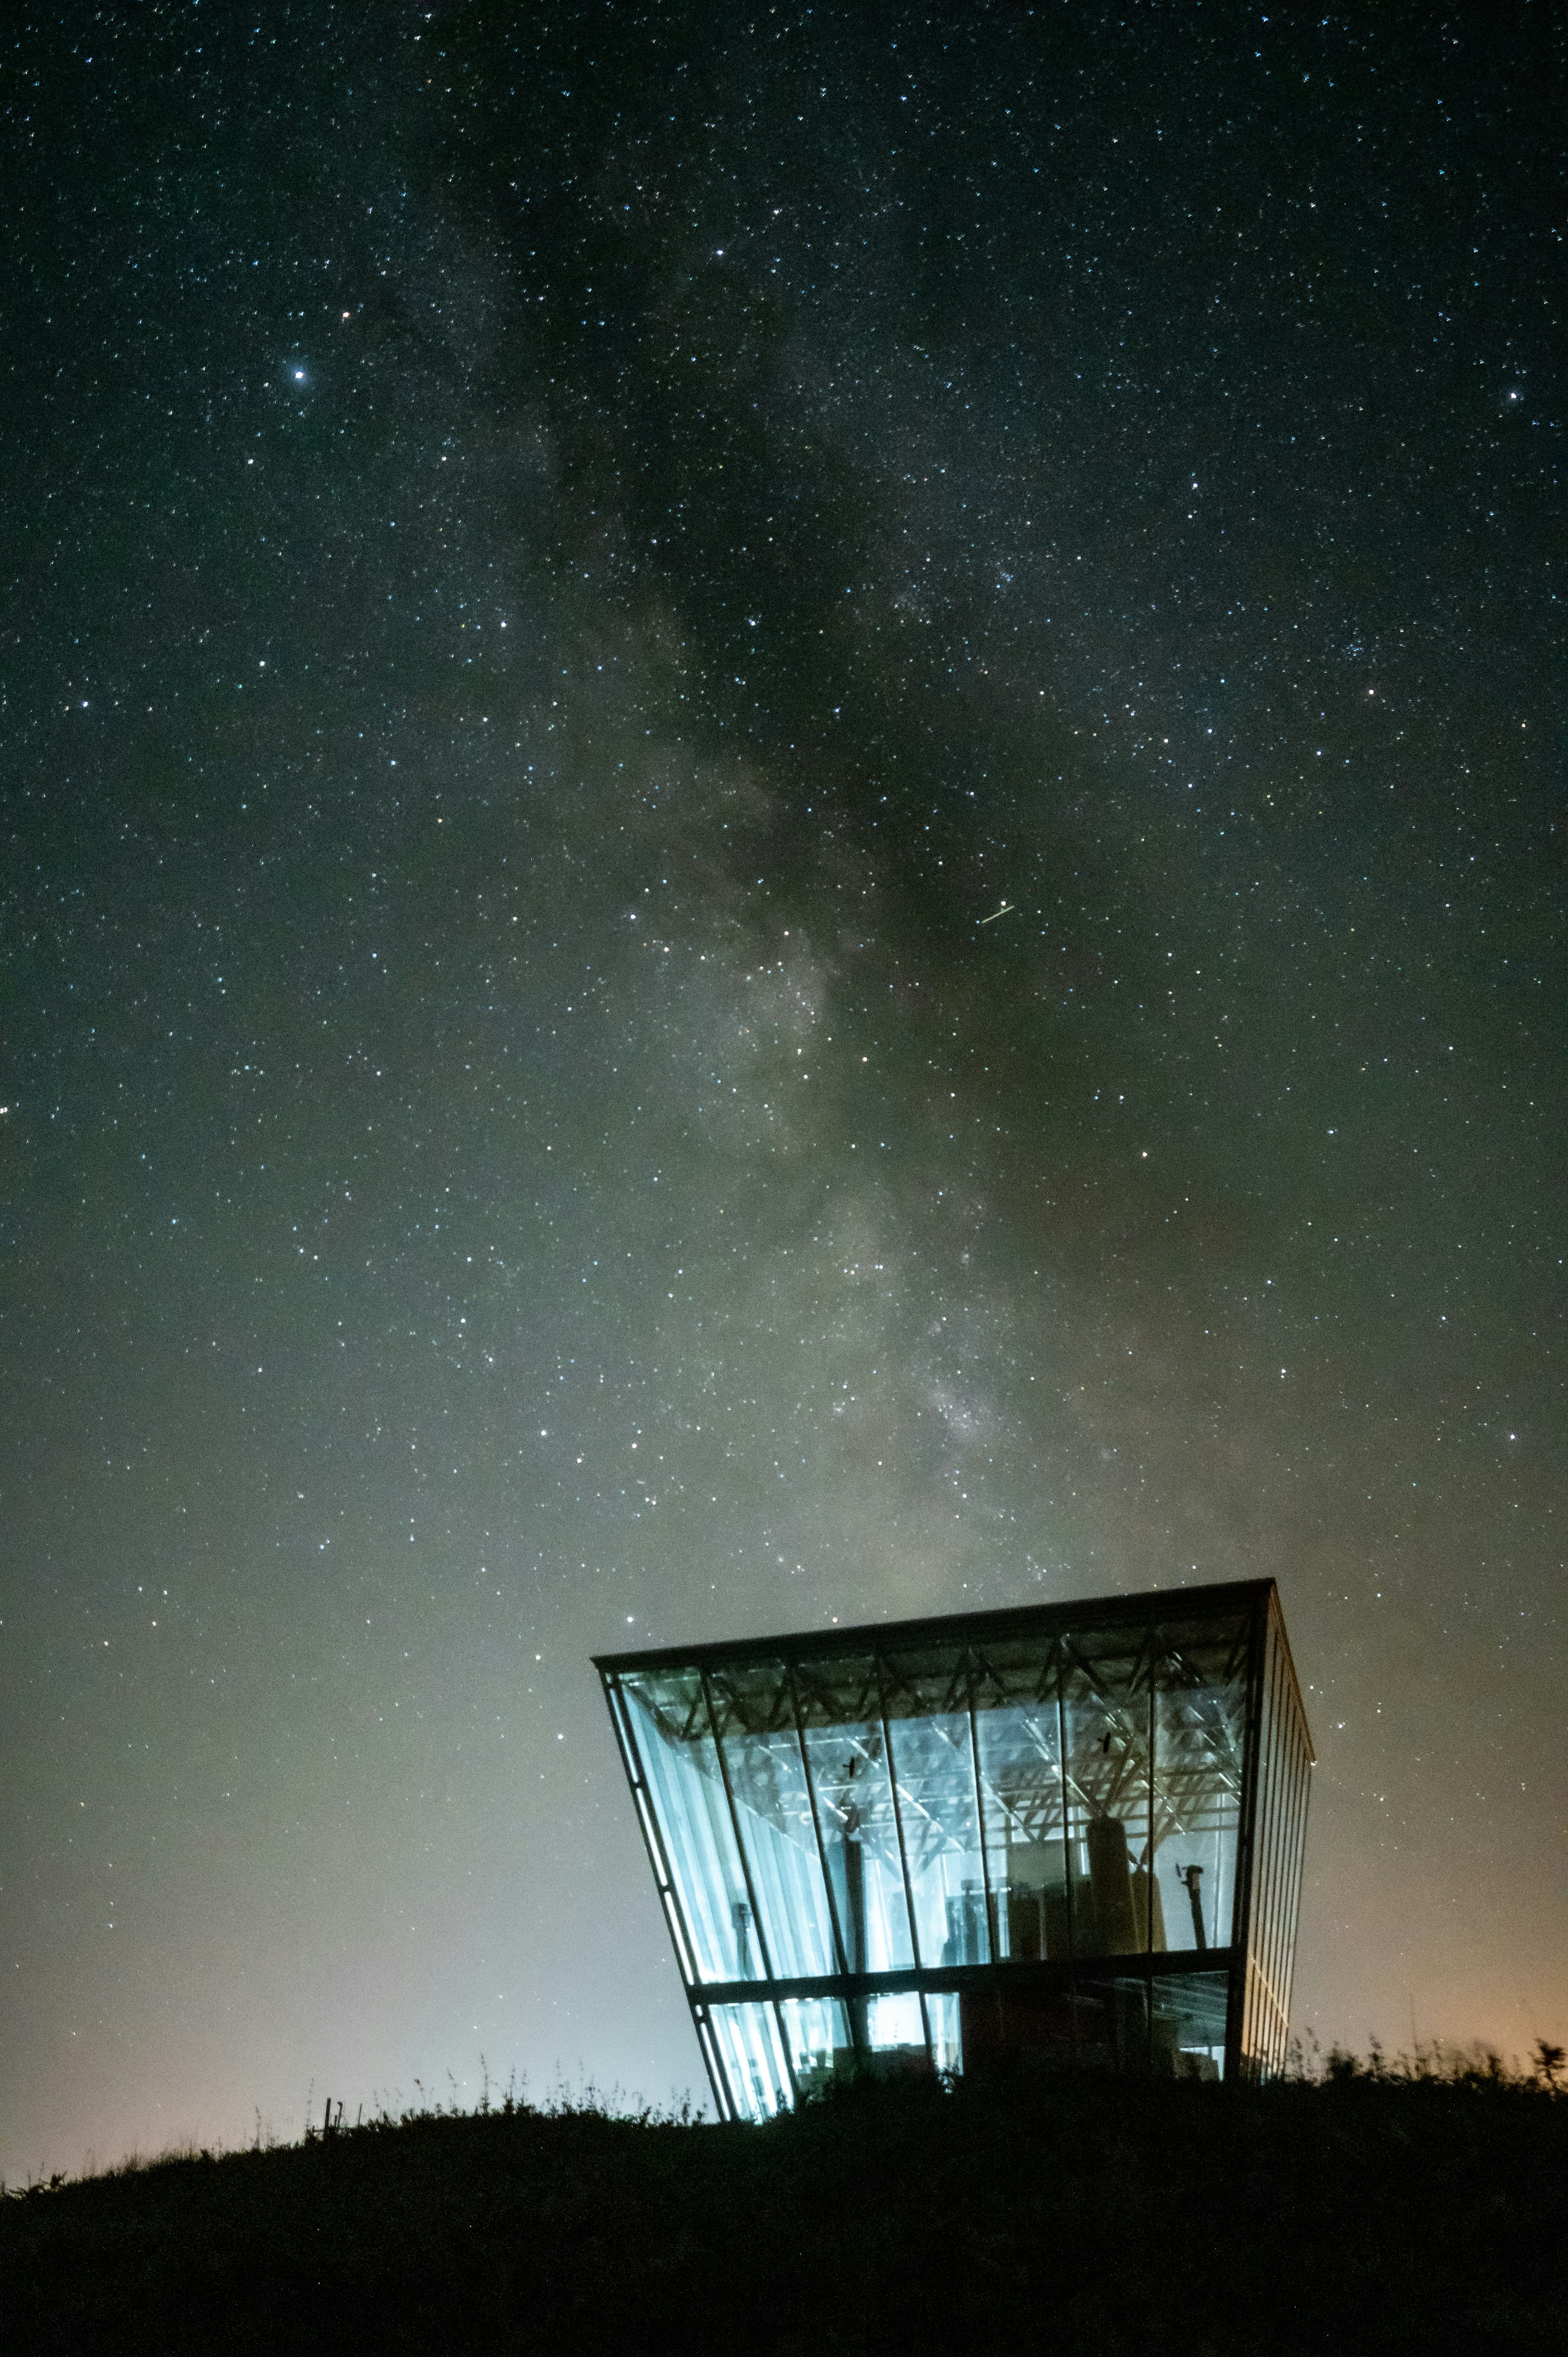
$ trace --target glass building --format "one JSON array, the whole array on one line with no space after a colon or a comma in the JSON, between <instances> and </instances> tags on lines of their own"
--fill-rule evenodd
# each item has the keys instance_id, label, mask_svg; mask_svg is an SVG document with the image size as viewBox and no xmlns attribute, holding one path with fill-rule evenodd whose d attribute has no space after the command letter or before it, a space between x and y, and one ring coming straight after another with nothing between
<instances>
[{"instance_id":1,"label":"glass building","mask_svg":"<svg viewBox=\"0 0 1568 2357\"><path fill-rule=\"evenodd\" d=\"M846 2072L889 2073L1084 2066L1203 2079L1277 2072L1284 2058L1312 1749L1273 1582L1255 1582L607 1657L596 1661L720 2116L760 2120Z\"/></svg>"}]
</instances>

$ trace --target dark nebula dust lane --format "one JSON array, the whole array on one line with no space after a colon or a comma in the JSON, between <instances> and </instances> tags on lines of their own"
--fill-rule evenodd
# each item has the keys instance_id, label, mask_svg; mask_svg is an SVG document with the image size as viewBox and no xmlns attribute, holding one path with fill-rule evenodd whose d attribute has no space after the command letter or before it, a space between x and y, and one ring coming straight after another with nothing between
<instances>
[{"instance_id":1,"label":"dark nebula dust lane","mask_svg":"<svg viewBox=\"0 0 1568 2357\"><path fill-rule=\"evenodd\" d=\"M1559 607L1562 33L1541 6L1333 14L656 8L259 8L244 19L171 4L27 13L9 52L0 882L4 1523L0 1659L8 1792L3 2173L298 2126L306 2101L562 2073L664 2094L701 2072L588 1657L592 1651L1264 1574L1280 1581L1318 1751L1295 2016L1324 2040L1562 2036L1562 670Z\"/></svg>"}]
</instances>

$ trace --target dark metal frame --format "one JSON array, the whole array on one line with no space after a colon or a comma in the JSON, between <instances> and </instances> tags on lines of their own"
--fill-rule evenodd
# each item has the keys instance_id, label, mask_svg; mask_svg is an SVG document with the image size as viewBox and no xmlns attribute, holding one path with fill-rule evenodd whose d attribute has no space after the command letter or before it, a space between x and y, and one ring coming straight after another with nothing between
<instances>
[{"instance_id":1,"label":"dark metal frame","mask_svg":"<svg viewBox=\"0 0 1568 2357\"><path fill-rule=\"evenodd\" d=\"M1257 1580L1000 1611L791 1633L788 1636L595 1657L720 2118L742 2117L710 2018L714 2006L764 2004L771 2011L793 2097L800 2093L781 2007L791 1999L837 2000L843 2007L853 2046L861 2046L864 2001L878 1995L918 1994L928 2052L932 2052L929 1997L972 1991L1076 1993L1141 1979L1152 1998L1155 1983L1224 1974L1227 1982L1225 2075L1273 2075L1285 2061L1292 1964L1313 1752L1274 1582ZM924 1965L887 1712L889 1663L929 1644L959 1651L962 1706L968 1718L989 1954L995 1960L999 1943L975 1706L974 1659L988 1645L1005 1639L1036 1641L1054 1663L1065 1804L1068 1750L1061 1668L1075 1632L1181 1624L1240 1612L1246 1617L1246 1706L1231 1922L1227 1943L1192 1951L1153 1950L1154 1680L1150 1683L1150 1776L1145 1943L1142 1953L1050 1961L1013 1958L971 1965ZM799 1682L801 1663L868 1656L874 1668L865 1717L880 1727L915 1964L884 1973L850 1972L805 1733ZM678 1670L696 1673L763 1968L761 1978L719 1983L695 1978L697 1950L686 1922L621 1684L628 1674ZM782 1669L824 1886L838 1973L800 1979L776 1976L714 1700L713 1672L765 1660ZM1076 1878L1069 1871L1065 1883L1070 1925Z\"/></svg>"}]
</instances>

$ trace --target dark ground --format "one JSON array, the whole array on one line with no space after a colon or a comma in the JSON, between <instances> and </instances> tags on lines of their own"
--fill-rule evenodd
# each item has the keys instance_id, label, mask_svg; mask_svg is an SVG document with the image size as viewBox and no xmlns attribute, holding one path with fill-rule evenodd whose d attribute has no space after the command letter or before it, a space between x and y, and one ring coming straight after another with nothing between
<instances>
[{"instance_id":1,"label":"dark ground","mask_svg":"<svg viewBox=\"0 0 1568 2357\"><path fill-rule=\"evenodd\" d=\"M1360 2080L1258 2090L1060 2083L954 2093L867 2089L761 2130L517 2110L383 2123L284 2149L178 2158L0 2204L0 2280L6 2346L17 2352L373 2349L379 2352L729 2350L763 2352L1004 2350L1118 2352L1300 2351L1521 2352L1563 2350L1568 2104L1512 2085L1402 2084Z\"/></svg>"}]
</instances>

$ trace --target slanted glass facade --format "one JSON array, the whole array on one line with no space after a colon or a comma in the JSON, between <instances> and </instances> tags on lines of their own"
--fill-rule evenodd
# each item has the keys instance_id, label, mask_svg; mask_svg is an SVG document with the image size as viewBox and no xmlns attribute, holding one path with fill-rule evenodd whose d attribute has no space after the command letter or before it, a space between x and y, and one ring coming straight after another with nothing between
<instances>
[{"instance_id":1,"label":"slanted glass facade","mask_svg":"<svg viewBox=\"0 0 1568 2357\"><path fill-rule=\"evenodd\" d=\"M1198 2078L1276 2072L1284 2057L1311 1749L1275 1589L1262 1582L602 1659L597 1663L720 2115L760 2120L850 2071L885 2074L1075 2065Z\"/></svg>"}]
</instances>

